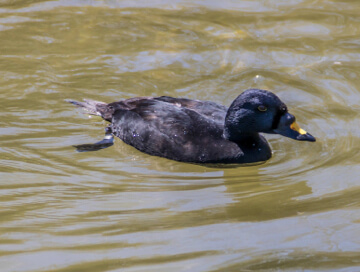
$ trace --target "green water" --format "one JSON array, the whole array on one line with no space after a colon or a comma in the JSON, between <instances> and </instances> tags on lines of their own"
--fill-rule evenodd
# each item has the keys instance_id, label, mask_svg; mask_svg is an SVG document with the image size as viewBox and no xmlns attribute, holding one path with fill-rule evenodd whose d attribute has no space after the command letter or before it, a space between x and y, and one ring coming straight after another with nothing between
<instances>
[{"instance_id":1,"label":"green water","mask_svg":"<svg viewBox=\"0 0 360 272\"><path fill-rule=\"evenodd\" d=\"M188 1L184 0L132 1L94 1L86 0L34 1L0 1L0 271L308 271L360 271L360 189L359 185L360 161L360 89L360 1L259 1ZM211 100L228 106L241 91L251 87L268 89L276 93L288 106L300 125L317 138L317 143L299 142L276 135L266 135L273 149L273 158L264 164L252 166L224 168L187 164L147 155L117 140L114 146L97 152L77 153L72 146L102 140L105 123L97 118L89 118L64 100L85 98L108 102L136 96L172 96Z\"/></svg>"}]
</instances>

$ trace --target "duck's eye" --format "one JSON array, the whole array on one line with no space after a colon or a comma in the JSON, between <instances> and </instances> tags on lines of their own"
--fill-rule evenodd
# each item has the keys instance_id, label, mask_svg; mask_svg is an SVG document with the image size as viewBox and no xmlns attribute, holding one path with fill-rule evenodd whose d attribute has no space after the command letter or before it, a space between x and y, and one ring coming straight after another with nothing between
<instances>
[{"instance_id":1,"label":"duck's eye","mask_svg":"<svg viewBox=\"0 0 360 272\"><path fill-rule=\"evenodd\" d=\"M259 105L261 106L258 106L258 110L262 112L263 112L267 111L267 107L263 105Z\"/></svg>"}]
</instances>

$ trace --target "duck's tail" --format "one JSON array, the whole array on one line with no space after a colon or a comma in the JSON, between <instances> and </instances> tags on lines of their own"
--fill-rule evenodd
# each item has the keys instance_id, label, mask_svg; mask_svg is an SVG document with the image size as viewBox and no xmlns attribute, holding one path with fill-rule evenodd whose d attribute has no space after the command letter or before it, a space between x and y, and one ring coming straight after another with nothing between
<instances>
[{"instance_id":1,"label":"duck's tail","mask_svg":"<svg viewBox=\"0 0 360 272\"><path fill-rule=\"evenodd\" d=\"M109 109L108 104L103 102L85 99L82 100L85 102L80 102L68 99L64 100L66 101L73 104L78 107L81 108L88 114L99 116L100 116L104 119L110 121L109 119L111 119L111 113L109 117Z\"/></svg>"}]
</instances>

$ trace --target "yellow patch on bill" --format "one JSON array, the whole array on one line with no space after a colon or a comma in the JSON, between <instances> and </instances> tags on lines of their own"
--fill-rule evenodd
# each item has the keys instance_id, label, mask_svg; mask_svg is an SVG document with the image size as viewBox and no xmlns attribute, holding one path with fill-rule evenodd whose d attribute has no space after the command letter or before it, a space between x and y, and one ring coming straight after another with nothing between
<instances>
[{"instance_id":1,"label":"yellow patch on bill","mask_svg":"<svg viewBox=\"0 0 360 272\"><path fill-rule=\"evenodd\" d=\"M305 130L301 129L299 125L295 122L293 122L290 127L291 129L296 131L303 135L307 133Z\"/></svg>"}]
</instances>

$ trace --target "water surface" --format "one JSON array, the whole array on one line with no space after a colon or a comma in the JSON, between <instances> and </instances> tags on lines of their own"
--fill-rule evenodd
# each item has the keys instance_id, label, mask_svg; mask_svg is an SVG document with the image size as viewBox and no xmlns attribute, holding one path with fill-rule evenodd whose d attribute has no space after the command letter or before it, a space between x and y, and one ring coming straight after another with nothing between
<instances>
[{"instance_id":1,"label":"water surface","mask_svg":"<svg viewBox=\"0 0 360 272\"><path fill-rule=\"evenodd\" d=\"M360 1L168 1L82 1L78 0L42 1L1 1L0 8L0 244L0 271L280 271L309 270L356 271L360 269L360 198L359 175L360 47ZM299 142L276 135L266 135L273 149L273 158L264 164L239 167L211 167L177 162L144 154L118 140L113 147L96 152L76 153L72 145L97 142L103 137L105 123L97 118L89 118L64 100L85 98L108 102L138 96L158 96L165 95L211 100L228 106L236 96L247 88L263 88L273 91L284 101L303 127L317 137L317 143Z\"/></svg>"}]
</instances>

